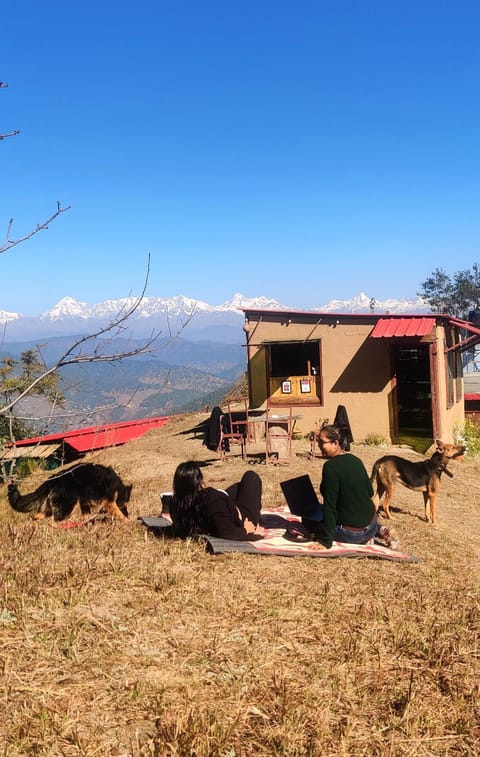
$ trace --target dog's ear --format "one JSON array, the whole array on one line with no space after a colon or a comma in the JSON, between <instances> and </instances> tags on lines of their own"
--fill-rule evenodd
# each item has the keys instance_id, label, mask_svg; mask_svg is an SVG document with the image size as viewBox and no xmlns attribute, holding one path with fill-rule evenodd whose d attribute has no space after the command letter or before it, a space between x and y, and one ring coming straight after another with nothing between
<instances>
[{"instance_id":1,"label":"dog's ear","mask_svg":"<svg viewBox=\"0 0 480 757\"><path fill-rule=\"evenodd\" d=\"M445 446L445 445L442 441L437 439L435 442L437 446L437 448L443 450Z\"/></svg>"},{"instance_id":2,"label":"dog's ear","mask_svg":"<svg viewBox=\"0 0 480 757\"><path fill-rule=\"evenodd\" d=\"M125 500L127 503L130 499L130 497L133 485L131 484L125 486Z\"/></svg>"}]
</instances>

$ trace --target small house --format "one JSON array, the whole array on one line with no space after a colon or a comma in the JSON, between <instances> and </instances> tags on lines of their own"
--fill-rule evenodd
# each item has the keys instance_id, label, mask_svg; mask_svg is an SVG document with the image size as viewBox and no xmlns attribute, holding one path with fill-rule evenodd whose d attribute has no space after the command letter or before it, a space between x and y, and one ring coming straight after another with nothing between
<instances>
[{"instance_id":1,"label":"small house","mask_svg":"<svg viewBox=\"0 0 480 757\"><path fill-rule=\"evenodd\" d=\"M293 407L301 419L298 423L304 433L314 430L327 420L332 422L339 404L346 407L355 440L359 441L373 435L391 442L407 442L413 437L452 441L455 427L464 421L462 354L480 342L480 326L442 314L395 315L370 313L356 314L244 309L250 407L255 408Z\"/></svg>"}]
</instances>

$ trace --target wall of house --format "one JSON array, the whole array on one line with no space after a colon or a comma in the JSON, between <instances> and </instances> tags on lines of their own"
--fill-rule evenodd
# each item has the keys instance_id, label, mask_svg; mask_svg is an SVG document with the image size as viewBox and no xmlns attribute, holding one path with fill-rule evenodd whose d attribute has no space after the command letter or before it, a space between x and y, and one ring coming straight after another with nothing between
<instances>
[{"instance_id":1,"label":"wall of house","mask_svg":"<svg viewBox=\"0 0 480 757\"><path fill-rule=\"evenodd\" d=\"M269 351L261 343L312 340L321 340L321 367L320 374L322 401L313 403L311 399L304 400L300 397L285 397L285 406L294 403L296 413L303 415L295 427L306 434L319 427L325 419L333 421L338 405L346 406L355 441L361 441L370 433L377 433L390 440L392 391L390 357L388 348L382 339L369 339L375 320L367 317L363 319L354 318L338 323L336 318L324 319L319 324L312 318L289 319L288 314L267 316L263 313L260 321L250 315L246 328L249 365L250 403L252 407L264 407L267 399L266 360Z\"/></svg>"},{"instance_id":2,"label":"wall of house","mask_svg":"<svg viewBox=\"0 0 480 757\"><path fill-rule=\"evenodd\" d=\"M440 439L445 442L450 443L454 441L454 436L456 428L461 428L465 417L463 387L463 381L454 381L454 401L452 406L448 409L447 366L447 354L445 351L447 344L447 337L444 326L437 325L437 344L436 348L438 405L437 421L434 425L434 437Z\"/></svg>"}]
</instances>

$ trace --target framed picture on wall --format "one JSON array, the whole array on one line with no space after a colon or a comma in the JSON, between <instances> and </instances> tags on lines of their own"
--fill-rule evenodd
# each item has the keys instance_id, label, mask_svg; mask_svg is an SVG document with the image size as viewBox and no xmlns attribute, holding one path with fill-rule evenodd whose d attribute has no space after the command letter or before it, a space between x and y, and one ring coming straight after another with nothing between
<instances>
[{"instance_id":1,"label":"framed picture on wall","mask_svg":"<svg viewBox=\"0 0 480 757\"><path fill-rule=\"evenodd\" d=\"M284 380L286 381L282 381L281 390L283 394L290 394L291 392L291 381L289 380Z\"/></svg>"},{"instance_id":2,"label":"framed picture on wall","mask_svg":"<svg viewBox=\"0 0 480 757\"><path fill-rule=\"evenodd\" d=\"M311 391L311 384L310 379L301 379L300 384L301 393L310 393Z\"/></svg>"}]
</instances>

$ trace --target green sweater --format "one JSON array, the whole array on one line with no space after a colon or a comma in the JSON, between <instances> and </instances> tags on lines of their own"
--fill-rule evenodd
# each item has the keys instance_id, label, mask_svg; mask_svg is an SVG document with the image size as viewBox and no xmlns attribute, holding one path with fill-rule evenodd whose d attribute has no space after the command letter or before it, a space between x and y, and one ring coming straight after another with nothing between
<instances>
[{"instance_id":1,"label":"green sweater","mask_svg":"<svg viewBox=\"0 0 480 757\"><path fill-rule=\"evenodd\" d=\"M373 491L371 483L366 470L361 460L353 455L346 453L331 458L324 464L320 488L324 504L324 520L317 531L317 539L327 547L331 547L335 534L336 524L364 528L369 524L375 514L375 510L372 499Z\"/></svg>"}]
</instances>

